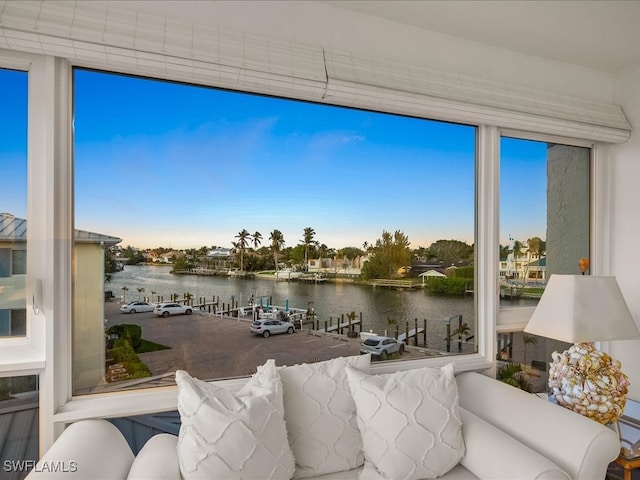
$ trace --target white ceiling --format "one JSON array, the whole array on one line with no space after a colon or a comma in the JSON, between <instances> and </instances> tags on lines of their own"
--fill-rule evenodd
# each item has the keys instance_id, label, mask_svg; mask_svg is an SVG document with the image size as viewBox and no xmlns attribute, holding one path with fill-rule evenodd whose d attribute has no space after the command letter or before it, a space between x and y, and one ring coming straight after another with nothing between
<instances>
[{"instance_id":1,"label":"white ceiling","mask_svg":"<svg viewBox=\"0 0 640 480\"><path fill-rule=\"evenodd\" d=\"M425 1L415 0L378 1L374 0L327 0L323 3L409 25L460 37L486 44L505 48L522 53L610 72L616 72L626 67L640 63L640 0L611 0L607 1L591 0L522 1L434 0Z\"/></svg>"}]
</instances>

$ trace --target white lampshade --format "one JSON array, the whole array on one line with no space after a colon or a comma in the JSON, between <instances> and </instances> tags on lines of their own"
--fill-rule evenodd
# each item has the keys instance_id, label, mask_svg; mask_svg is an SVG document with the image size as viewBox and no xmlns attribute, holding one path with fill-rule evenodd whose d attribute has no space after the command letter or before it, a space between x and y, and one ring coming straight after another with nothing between
<instances>
[{"instance_id":1,"label":"white lampshade","mask_svg":"<svg viewBox=\"0 0 640 480\"><path fill-rule=\"evenodd\" d=\"M610 276L572 275L560 275L554 274L550 278L538 305L524 330L528 333L562 341L569 343L575 343L628 339L640 337L640 333L633 319L615 278Z\"/></svg>"}]
</instances>

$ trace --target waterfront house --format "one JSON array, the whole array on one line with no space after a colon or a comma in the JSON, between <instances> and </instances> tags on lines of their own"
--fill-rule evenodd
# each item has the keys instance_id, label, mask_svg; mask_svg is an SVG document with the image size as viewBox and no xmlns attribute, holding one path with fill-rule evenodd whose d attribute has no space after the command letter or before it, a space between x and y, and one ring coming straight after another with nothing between
<instances>
[{"instance_id":1,"label":"waterfront house","mask_svg":"<svg viewBox=\"0 0 640 480\"><path fill-rule=\"evenodd\" d=\"M591 206L586 234L576 234L566 218L548 221L548 233L561 235L562 251L548 252L549 267L575 268L576 259L587 255L593 260L590 273L616 275L634 317L640 316L639 275L637 180L640 176L640 29L640 3L612 1L500 2L326 2L118 1L29 2L0 0L0 67L29 72L29 155L28 220L33 241L28 244L30 263L18 287L26 290L29 335L17 343L0 339L0 365L3 376L40 375L40 449L47 449L66 424L82 418L132 415L175 408L169 396L151 392L123 392L108 398L73 398L72 328L73 308L73 200L72 69L78 67L378 111L475 126L477 137L475 243L476 255L477 353L454 358L458 370L495 368L498 332L522 331L532 309L502 310L494 286L499 273L500 187L500 140L506 136L565 144L588 149L590 180L577 203ZM606 343L605 349L622 362L631 382L630 398L640 399L639 340ZM573 179L549 173L548 205L559 204ZM41 281L45 307L37 312L32 306L32 279ZM527 175L521 181L522 203L528 202ZM325 173L320 168L313 187L320 186ZM431 365L440 360L429 358L415 364ZM421 221L419 204L415 208L416 221ZM398 362L386 370L407 367Z\"/></svg>"}]
</instances>

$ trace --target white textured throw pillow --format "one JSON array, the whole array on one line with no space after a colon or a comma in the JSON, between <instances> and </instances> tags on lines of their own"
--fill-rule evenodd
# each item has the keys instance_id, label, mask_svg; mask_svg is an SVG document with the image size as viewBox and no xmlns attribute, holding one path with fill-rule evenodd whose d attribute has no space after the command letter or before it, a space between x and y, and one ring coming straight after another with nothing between
<instances>
[{"instance_id":1,"label":"white textured throw pillow","mask_svg":"<svg viewBox=\"0 0 640 480\"><path fill-rule=\"evenodd\" d=\"M279 369L284 391L285 418L291 447L296 461L296 469L294 478L304 478L353 469L362 465L364 461L361 436L357 425L355 405L350 391L345 368L350 367L368 373L370 364L370 354L350 357L342 357L317 363L296 365Z\"/></svg>"},{"instance_id":2,"label":"white textured throw pillow","mask_svg":"<svg viewBox=\"0 0 640 480\"><path fill-rule=\"evenodd\" d=\"M464 454L464 447L458 403L458 391L453 372L454 367L450 364L440 369L425 368L380 375L367 375L355 369L347 368L347 376L356 405L358 424L362 434L364 455L367 461L372 463L383 478L398 480L413 480L438 477L445 474L457 464Z\"/></svg>"},{"instance_id":3,"label":"white textured throw pillow","mask_svg":"<svg viewBox=\"0 0 640 480\"><path fill-rule=\"evenodd\" d=\"M183 371L176 371L176 381L178 385L178 408L182 422L177 446L181 472L184 479L204 478L209 479L290 479L295 467L293 458L287 439L287 434L283 416L282 387L274 361L269 359L247 383L241 390L234 394L218 386L193 378Z\"/></svg>"}]
</instances>

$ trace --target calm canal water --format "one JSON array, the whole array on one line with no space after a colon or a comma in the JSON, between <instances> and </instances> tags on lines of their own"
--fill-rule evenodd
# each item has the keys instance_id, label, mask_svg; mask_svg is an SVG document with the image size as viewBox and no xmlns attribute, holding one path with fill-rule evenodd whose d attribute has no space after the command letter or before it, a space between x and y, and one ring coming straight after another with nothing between
<instances>
[{"instance_id":1,"label":"calm canal water","mask_svg":"<svg viewBox=\"0 0 640 480\"><path fill-rule=\"evenodd\" d=\"M232 298L241 305L247 305L252 294L256 299L261 296L271 297L273 305L284 306L287 300L290 307L306 309L311 301L320 323L332 317L334 322L342 315L354 311L363 318L363 330L383 334L389 327L388 319L396 319L402 332L407 320L411 329L416 318L420 327L423 323L423 319L427 319L428 347L444 351L446 347L446 318L462 314L462 321L469 324L473 335L475 325L473 296L457 297L428 295L423 289L409 290L398 290L345 283L330 283L312 284L261 279L245 279L223 276L211 277L187 275L173 275L169 266L127 266L124 270L113 274L111 283L106 286L118 299L123 293L122 287L127 286L126 301L139 299L138 288L145 288L141 296L151 297L151 292L156 292L153 299L162 294L164 301L169 301L172 293L177 293L181 299L185 292L192 294L195 302L202 296L210 302L215 295L221 303L229 304ZM464 351L468 352L475 348L471 345L464 345ZM458 326L456 320L452 325L452 329ZM457 346L452 345L452 351L457 350Z\"/></svg>"}]
</instances>

